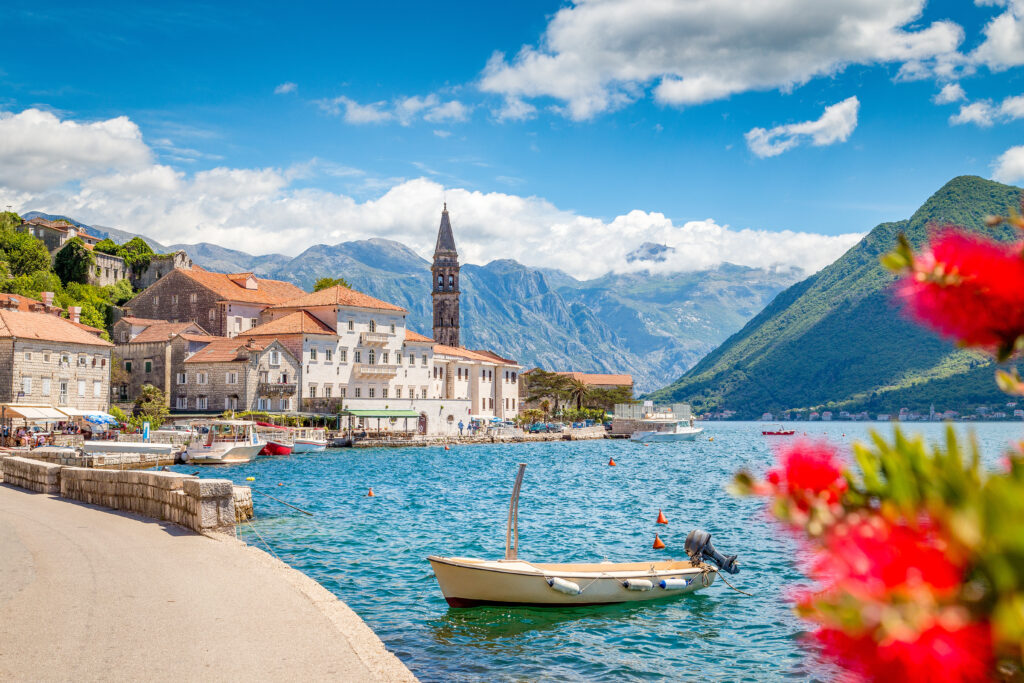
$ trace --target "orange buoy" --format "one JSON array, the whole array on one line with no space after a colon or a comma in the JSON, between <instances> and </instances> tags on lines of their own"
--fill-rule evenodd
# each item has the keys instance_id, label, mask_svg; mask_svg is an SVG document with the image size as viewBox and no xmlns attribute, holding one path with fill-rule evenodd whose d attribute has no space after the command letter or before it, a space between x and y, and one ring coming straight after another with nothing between
<instances>
[{"instance_id":1,"label":"orange buoy","mask_svg":"<svg viewBox=\"0 0 1024 683\"><path fill-rule=\"evenodd\" d=\"M284 484L279 482L277 485L280 487L284 486L282 485Z\"/></svg>"},{"instance_id":2,"label":"orange buoy","mask_svg":"<svg viewBox=\"0 0 1024 683\"><path fill-rule=\"evenodd\" d=\"M653 545L653 549L663 549L666 547L665 543L661 540L659 535L657 533Z\"/></svg>"},{"instance_id":3,"label":"orange buoy","mask_svg":"<svg viewBox=\"0 0 1024 683\"><path fill-rule=\"evenodd\" d=\"M445 451L449 451L450 449L451 448L447 445L445 445L444 448Z\"/></svg>"},{"instance_id":4,"label":"orange buoy","mask_svg":"<svg viewBox=\"0 0 1024 683\"><path fill-rule=\"evenodd\" d=\"M375 497L375 495L372 488L370 488L368 493L367 496L368 497Z\"/></svg>"},{"instance_id":5,"label":"orange buoy","mask_svg":"<svg viewBox=\"0 0 1024 683\"><path fill-rule=\"evenodd\" d=\"M609 462L608 463L609 466L616 466L616 463L613 458L610 458Z\"/></svg>"},{"instance_id":6,"label":"orange buoy","mask_svg":"<svg viewBox=\"0 0 1024 683\"><path fill-rule=\"evenodd\" d=\"M660 508L656 522L658 524L662 524L667 525L668 521Z\"/></svg>"}]
</instances>

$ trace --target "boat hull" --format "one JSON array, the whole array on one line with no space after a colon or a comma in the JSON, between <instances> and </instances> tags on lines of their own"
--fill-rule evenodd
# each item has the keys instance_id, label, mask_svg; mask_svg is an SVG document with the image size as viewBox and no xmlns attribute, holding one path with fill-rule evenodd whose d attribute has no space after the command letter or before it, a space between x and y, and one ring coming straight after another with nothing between
<instances>
[{"instance_id":1,"label":"boat hull","mask_svg":"<svg viewBox=\"0 0 1024 683\"><path fill-rule=\"evenodd\" d=\"M190 445L186 452L187 462L191 464L239 464L249 462L259 454L265 444L261 442L254 445L237 445L227 449L215 447L211 448L200 445Z\"/></svg>"},{"instance_id":2,"label":"boat hull","mask_svg":"<svg viewBox=\"0 0 1024 683\"><path fill-rule=\"evenodd\" d=\"M295 439L292 453L301 453L320 452L325 450L327 445L326 441L321 441L301 439Z\"/></svg>"},{"instance_id":3,"label":"boat hull","mask_svg":"<svg viewBox=\"0 0 1024 683\"><path fill-rule=\"evenodd\" d=\"M263 448L258 455L271 456L284 456L289 455L293 452L291 444L284 443L268 440Z\"/></svg>"},{"instance_id":4,"label":"boat hull","mask_svg":"<svg viewBox=\"0 0 1024 683\"><path fill-rule=\"evenodd\" d=\"M703 432L703 428L692 428L694 429L677 432L662 432L654 431L636 432L630 437L632 441L643 442L658 442L681 441L694 441L699 434Z\"/></svg>"},{"instance_id":5,"label":"boat hull","mask_svg":"<svg viewBox=\"0 0 1024 683\"><path fill-rule=\"evenodd\" d=\"M452 607L471 607L484 605L550 607L580 606L640 602L676 597L688 594L713 584L716 571L694 567L691 563L670 561L617 564L535 564L517 561L495 562L465 558L449 558L430 556L429 560L446 601ZM581 590L578 594L571 594L554 589L548 582L557 578L575 585ZM645 590L631 590L622 584L627 579L650 581L652 588ZM662 589L658 583L663 579L686 580L685 587Z\"/></svg>"}]
</instances>

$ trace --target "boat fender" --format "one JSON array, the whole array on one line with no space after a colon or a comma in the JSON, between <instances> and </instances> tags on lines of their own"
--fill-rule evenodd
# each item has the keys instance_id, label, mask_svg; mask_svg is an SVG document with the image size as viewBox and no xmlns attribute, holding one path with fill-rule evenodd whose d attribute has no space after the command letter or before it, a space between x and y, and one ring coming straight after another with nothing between
<instances>
[{"instance_id":1,"label":"boat fender","mask_svg":"<svg viewBox=\"0 0 1024 683\"><path fill-rule=\"evenodd\" d=\"M687 587L690 580L678 578L668 578L660 581L659 585L662 589L669 590L679 590Z\"/></svg>"},{"instance_id":2,"label":"boat fender","mask_svg":"<svg viewBox=\"0 0 1024 683\"><path fill-rule=\"evenodd\" d=\"M640 591L646 591L651 590L654 588L652 581L645 579L628 579L623 582L624 587L629 590Z\"/></svg>"},{"instance_id":3,"label":"boat fender","mask_svg":"<svg viewBox=\"0 0 1024 683\"><path fill-rule=\"evenodd\" d=\"M548 584L552 589L570 595L579 595L581 592L579 585L570 581L556 577L546 579Z\"/></svg>"}]
</instances>

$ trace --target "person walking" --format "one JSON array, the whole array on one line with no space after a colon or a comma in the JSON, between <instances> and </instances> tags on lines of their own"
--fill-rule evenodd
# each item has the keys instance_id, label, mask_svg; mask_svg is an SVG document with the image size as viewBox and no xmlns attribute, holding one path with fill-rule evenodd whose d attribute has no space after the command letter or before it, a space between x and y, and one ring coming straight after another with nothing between
<instances>
[{"instance_id":1,"label":"person walking","mask_svg":"<svg viewBox=\"0 0 1024 683\"><path fill-rule=\"evenodd\" d=\"M463 435L464 425L464 424L462 420L460 420L458 424L458 428L461 437Z\"/></svg>"}]
</instances>

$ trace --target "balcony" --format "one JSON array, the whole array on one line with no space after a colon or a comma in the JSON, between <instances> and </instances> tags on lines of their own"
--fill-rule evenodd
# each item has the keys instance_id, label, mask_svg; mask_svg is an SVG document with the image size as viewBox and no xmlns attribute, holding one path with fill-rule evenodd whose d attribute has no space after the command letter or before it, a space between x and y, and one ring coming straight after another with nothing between
<instances>
[{"instance_id":1,"label":"balcony","mask_svg":"<svg viewBox=\"0 0 1024 683\"><path fill-rule=\"evenodd\" d=\"M388 332L364 332L360 334L360 345L376 345L383 346L389 343L393 339L394 335Z\"/></svg>"},{"instance_id":2,"label":"balcony","mask_svg":"<svg viewBox=\"0 0 1024 683\"><path fill-rule=\"evenodd\" d=\"M257 386L257 394L261 397L287 397L294 396L297 391L297 383L280 383L260 382Z\"/></svg>"},{"instance_id":3,"label":"balcony","mask_svg":"<svg viewBox=\"0 0 1024 683\"><path fill-rule=\"evenodd\" d=\"M395 365L373 364L358 363L354 365L353 370L356 375L366 378L373 379L390 379L396 377L400 366Z\"/></svg>"}]
</instances>

